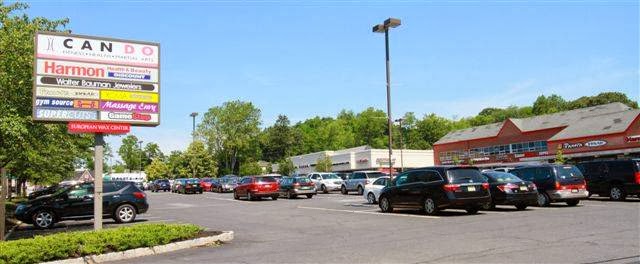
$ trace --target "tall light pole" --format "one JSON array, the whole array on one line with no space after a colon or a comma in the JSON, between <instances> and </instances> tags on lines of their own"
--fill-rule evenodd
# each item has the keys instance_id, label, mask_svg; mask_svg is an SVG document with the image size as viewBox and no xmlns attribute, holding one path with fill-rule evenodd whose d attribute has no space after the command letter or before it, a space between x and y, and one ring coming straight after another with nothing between
<instances>
[{"instance_id":1,"label":"tall light pole","mask_svg":"<svg viewBox=\"0 0 640 264\"><path fill-rule=\"evenodd\" d=\"M402 123L404 120L403 118L399 118L399 119L394 120L399 123L400 131L400 143L401 141L400 148L401 146L400 151L401 169L401 172L404 172L403 153L404 146L403 137L403 128Z\"/></svg>"},{"instance_id":2,"label":"tall light pole","mask_svg":"<svg viewBox=\"0 0 640 264\"><path fill-rule=\"evenodd\" d=\"M188 116L191 116L193 121L192 128L192 141L195 141L195 119L198 114L197 112L193 112Z\"/></svg>"},{"instance_id":3,"label":"tall light pole","mask_svg":"<svg viewBox=\"0 0 640 264\"><path fill-rule=\"evenodd\" d=\"M401 25L401 20L394 18L389 18L382 23L384 24L378 24L373 27L372 31L375 33L385 33L385 47L386 69L386 80L387 102L388 131L389 136L388 145L389 156L388 160L389 164L389 173L391 178L393 179L392 147L392 126L391 103L391 95L390 91L391 87L390 81L391 82L389 47L389 29L397 27Z\"/></svg>"}]
</instances>

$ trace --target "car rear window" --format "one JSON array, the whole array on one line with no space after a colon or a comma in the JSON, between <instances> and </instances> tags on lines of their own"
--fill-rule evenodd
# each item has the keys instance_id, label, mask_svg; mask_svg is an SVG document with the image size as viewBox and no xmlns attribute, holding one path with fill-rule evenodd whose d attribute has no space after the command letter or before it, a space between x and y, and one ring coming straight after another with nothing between
<instances>
[{"instance_id":1,"label":"car rear window","mask_svg":"<svg viewBox=\"0 0 640 264\"><path fill-rule=\"evenodd\" d=\"M571 180L572 181L578 179L584 179L583 175L582 174L578 168L574 166L559 166L555 168L557 172L557 177L560 182L567 180Z\"/></svg>"},{"instance_id":2,"label":"car rear window","mask_svg":"<svg viewBox=\"0 0 640 264\"><path fill-rule=\"evenodd\" d=\"M195 184L200 182L196 179L191 179L184 181L188 184Z\"/></svg>"},{"instance_id":3,"label":"car rear window","mask_svg":"<svg viewBox=\"0 0 640 264\"><path fill-rule=\"evenodd\" d=\"M488 172L483 174L489 177L494 181L500 183L505 182L503 183L514 182L520 182L523 180L510 173L502 172Z\"/></svg>"},{"instance_id":4,"label":"car rear window","mask_svg":"<svg viewBox=\"0 0 640 264\"><path fill-rule=\"evenodd\" d=\"M312 181L308 178L304 177L297 177L296 180L296 182L306 184L306 183L310 183Z\"/></svg>"},{"instance_id":5,"label":"car rear window","mask_svg":"<svg viewBox=\"0 0 640 264\"><path fill-rule=\"evenodd\" d=\"M261 183L266 183L277 182L277 180L275 178L271 177L257 177L256 180L256 182Z\"/></svg>"},{"instance_id":6,"label":"car rear window","mask_svg":"<svg viewBox=\"0 0 640 264\"><path fill-rule=\"evenodd\" d=\"M447 176L449 183L455 184L466 183L473 183L486 182L486 180L478 170L474 169L451 169L447 171Z\"/></svg>"}]
</instances>

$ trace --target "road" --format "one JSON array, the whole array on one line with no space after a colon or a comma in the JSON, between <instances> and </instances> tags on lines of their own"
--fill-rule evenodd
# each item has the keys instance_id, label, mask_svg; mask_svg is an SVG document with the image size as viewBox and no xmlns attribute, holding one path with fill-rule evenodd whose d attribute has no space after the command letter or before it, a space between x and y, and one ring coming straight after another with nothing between
<instances>
[{"instance_id":1,"label":"road","mask_svg":"<svg viewBox=\"0 0 640 264\"><path fill-rule=\"evenodd\" d=\"M168 193L149 193L150 213L141 217L151 222L189 222L216 230L234 230L235 240L218 248L199 248L125 261L120 263L283 263L440 263L444 262L471 263L520 263L524 262L565 263L637 263L640 259L640 200L614 203L602 198L583 201L577 208L560 204L545 208L532 208L519 212L511 207L498 207L497 211L480 212L476 215L467 215L464 211L448 210L435 217L426 216L416 212L380 213L377 206L364 203L364 199L357 195L321 194L311 199L301 198L291 200L235 201L230 194L206 193L202 195L184 195Z\"/></svg>"}]
</instances>

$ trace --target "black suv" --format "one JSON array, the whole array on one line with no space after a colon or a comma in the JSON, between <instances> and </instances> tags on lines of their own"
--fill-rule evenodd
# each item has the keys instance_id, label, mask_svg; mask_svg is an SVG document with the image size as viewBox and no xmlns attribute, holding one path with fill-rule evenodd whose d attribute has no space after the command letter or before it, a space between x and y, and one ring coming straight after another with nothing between
<instances>
[{"instance_id":1,"label":"black suv","mask_svg":"<svg viewBox=\"0 0 640 264\"><path fill-rule=\"evenodd\" d=\"M491 202L491 197L488 189L489 185L486 179L476 167L462 166L437 166L411 170L400 174L392 180L390 186L385 187L381 192L379 200L379 207L384 212L391 212L395 208L405 208L422 209L428 215L436 214L440 210L451 208L465 209L470 214L476 214L482 205Z\"/></svg>"},{"instance_id":2,"label":"black suv","mask_svg":"<svg viewBox=\"0 0 640 264\"><path fill-rule=\"evenodd\" d=\"M635 194L640 195L640 159L633 159L631 160L620 160L600 161L582 162L577 165L582 172L587 182L587 188L590 194L597 194L600 196L607 196L616 201L625 200L627 195Z\"/></svg>"},{"instance_id":3,"label":"black suv","mask_svg":"<svg viewBox=\"0 0 640 264\"><path fill-rule=\"evenodd\" d=\"M171 191L171 185L168 179L157 179L159 180L154 180L150 188L152 192L157 192L162 191L166 192L167 191Z\"/></svg>"},{"instance_id":4,"label":"black suv","mask_svg":"<svg viewBox=\"0 0 640 264\"><path fill-rule=\"evenodd\" d=\"M49 228L53 227L55 223L64 220L80 220L91 219L93 216L93 205L94 183L83 183L59 189L51 195L45 195L21 204L16 208L15 217L26 223L32 224L37 228ZM113 218L116 222L125 223L133 222L137 214L145 213L148 209L148 205L145 193L137 187L132 182L118 181L106 181L103 186L103 214L104 216Z\"/></svg>"},{"instance_id":5,"label":"black suv","mask_svg":"<svg viewBox=\"0 0 640 264\"><path fill-rule=\"evenodd\" d=\"M536 186L538 190L537 202L538 206L547 206L553 202L565 202L570 206L578 205L579 201L588 197L588 193L585 180L582 174L578 168L572 165L544 164L539 165L535 165L519 167L508 171L523 180L533 182Z\"/></svg>"}]
</instances>

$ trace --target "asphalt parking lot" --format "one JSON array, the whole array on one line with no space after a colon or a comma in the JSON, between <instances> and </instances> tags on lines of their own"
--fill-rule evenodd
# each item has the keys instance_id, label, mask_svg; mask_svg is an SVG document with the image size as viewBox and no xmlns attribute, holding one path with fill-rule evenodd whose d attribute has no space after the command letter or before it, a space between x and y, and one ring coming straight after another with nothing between
<instances>
[{"instance_id":1,"label":"asphalt parking lot","mask_svg":"<svg viewBox=\"0 0 640 264\"><path fill-rule=\"evenodd\" d=\"M467 215L463 210L448 210L437 216L426 216L416 212L381 213L376 205L366 204L363 198L357 195L321 194L311 199L244 201L233 200L232 194L207 193L200 195L183 195L168 193L149 193L150 212L140 218L148 221L191 222L214 230L235 230L235 240L218 248L199 248L127 261L121 263L275 263L427 263L431 262L496 263L540 262L549 263L637 263L640 259L640 199L623 202L612 202L599 198L583 201L578 207L567 207L563 203L546 208L533 207L524 211L517 211L512 207L500 207L495 211L482 211L476 215Z\"/></svg>"}]
</instances>

